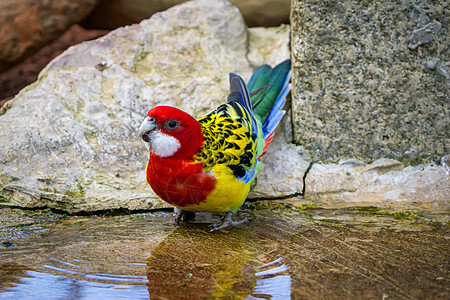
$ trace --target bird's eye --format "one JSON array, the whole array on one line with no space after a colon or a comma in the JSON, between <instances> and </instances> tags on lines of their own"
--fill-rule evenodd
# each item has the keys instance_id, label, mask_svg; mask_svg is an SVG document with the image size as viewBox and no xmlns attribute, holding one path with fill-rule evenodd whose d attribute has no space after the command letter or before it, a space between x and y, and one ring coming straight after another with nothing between
<instances>
[{"instance_id":1,"label":"bird's eye","mask_svg":"<svg viewBox=\"0 0 450 300\"><path fill-rule=\"evenodd\" d=\"M149 116L148 121L153 123L154 121L155 123L155 118L154 117L150 117Z\"/></svg>"},{"instance_id":2,"label":"bird's eye","mask_svg":"<svg viewBox=\"0 0 450 300\"><path fill-rule=\"evenodd\" d=\"M175 120L170 120L166 123L166 127L169 129L174 129L178 127L179 125L179 123Z\"/></svg>"}]
</instances>

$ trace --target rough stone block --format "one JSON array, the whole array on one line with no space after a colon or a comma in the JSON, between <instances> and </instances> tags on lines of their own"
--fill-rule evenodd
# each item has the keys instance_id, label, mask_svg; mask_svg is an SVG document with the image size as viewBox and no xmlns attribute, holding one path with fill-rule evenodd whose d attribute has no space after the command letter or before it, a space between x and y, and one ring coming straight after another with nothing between
<instances>
[{"instance_id":1,"label":"rough stone block","mask_svg":"<svg viewBox=\"0 0 450 300\"><path fill-rule=\"evenodd\" d=\"M449 1L348 1L297 0L293 2L291 17L292 29L293 83L293 120L295 141L313 153L316 159L325 162L336 162L340 159L355 158L368 162L384 157L399 160L406 165L437 161L444 155L450 153L450 141L449 92L450 82L448 73L450 52L448 34Z\"/></svg>"}]
</instances>

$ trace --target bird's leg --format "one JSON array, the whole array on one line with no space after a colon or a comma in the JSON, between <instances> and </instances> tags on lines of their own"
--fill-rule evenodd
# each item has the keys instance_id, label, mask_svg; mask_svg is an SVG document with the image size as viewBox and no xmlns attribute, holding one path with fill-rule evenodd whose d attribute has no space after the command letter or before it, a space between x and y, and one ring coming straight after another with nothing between
<instances>
[{"instance_id":1,"label":"bird's leg","mask_svg":"<svg viewBox=\"0 0 450 300\"><path fill-rule=\"evenodd\" d=\"M232 218L233 213L232 212L228 212L224 218L222 219L221 223L212 225L215 227L209 232L211 232L224 229L229 229L235 226L237 226L245 224L253 220L252 219L250 216L248 216L243 219L239 221L233 221Z\"/></svg>"},{"instance_id":2,"label":"bird's leg","mask_svg":"<svg viewBox=\"0 0 450 300\"><path fill-rule=\"evenodd\" d=\"M191 221L195 219L195 213L193 212L183 210L179 208L175 207L174 210L174 211L176 215L174 221L174 225L178 225L180 221L185 222Z\"/></svg>"},{"instance_id":3,"label":"bird's leg","mask_svg":"<svg viewBox=\"0 0 450 300\"><path fill-rule=\"evenodd\" d=\"M213 228L213 229L220 226L224 223L226 218L227 218L228 214L228 213L226 214L221 218L219 222L210 224L208 227Z\"/></svg>"}]
</instances>

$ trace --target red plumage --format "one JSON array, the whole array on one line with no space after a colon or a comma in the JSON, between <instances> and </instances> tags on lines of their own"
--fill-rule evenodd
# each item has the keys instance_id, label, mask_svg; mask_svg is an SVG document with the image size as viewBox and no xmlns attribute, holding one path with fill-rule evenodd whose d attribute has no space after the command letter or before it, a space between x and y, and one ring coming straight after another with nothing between
<instances>
[{"instance_id":1,"label":"red plumage","mask_svg":"<svg viewBox=\"0 0 450 300\"><path fill-rule=\"evenodd\" d=\"M265 145L263 149L263 151L261 155L258 159L258 160L262 160L260 159L266 154L268 147L271 143L273 139L275 132L272 132L271 134L266 137L265 141Z\"/></svg>"},{"instance_id":2,"label":"red plumage","mask_svg":"<svg viewBox=\"0 0 450 300\"><path fill-rule=\"evenodd\" d=\"M185 160L167 159L161 158L151 152L149 162L147 169L147 180L152 187L156 194L169 203L173 205L182 207L193 204L197 204L203 201L212 192L217 181L215 177L203 172L203 163L193 164Z\"/></svg>"}]
</instances>

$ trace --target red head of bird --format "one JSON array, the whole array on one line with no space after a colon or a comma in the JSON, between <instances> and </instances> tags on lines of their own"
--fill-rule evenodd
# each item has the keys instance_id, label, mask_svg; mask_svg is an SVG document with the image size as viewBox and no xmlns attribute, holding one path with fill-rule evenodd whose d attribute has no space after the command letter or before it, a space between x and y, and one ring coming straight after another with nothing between
<instances>
[{"instance_id":1,"label":"red head of bird","mask_svg":"<svg viewBox=\"0 0 450 300\"><path fill-rule=\"evenodd\" d=\"M150 150L156 155L162 158L178 159L183 160L190 160L200 149L203 144L204 140L201 126L198 121L188 114L179 109L168 106L157 106L149 111L147 116L139 129L139 133L142 139L150 144Z\"/></svg>"}]
</instances>

